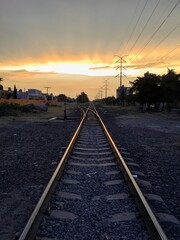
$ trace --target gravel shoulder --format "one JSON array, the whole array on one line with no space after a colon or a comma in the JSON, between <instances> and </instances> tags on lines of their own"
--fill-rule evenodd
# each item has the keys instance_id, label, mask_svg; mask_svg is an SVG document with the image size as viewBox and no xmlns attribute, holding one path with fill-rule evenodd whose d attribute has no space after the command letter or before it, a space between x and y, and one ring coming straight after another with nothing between
<instances>
[{"instance_id":1,"label":"gravel shoulder","mask_svg":"<svg viewBox=\"0 0 180 240\"><path fill-rule=\"evenodd\" d=\"M115 142L118 143L129 152L134 161L139 164L141 171L145 174L146 180L150 182L153 188L153 193L161 196L165 203L169 212L180 222L180 118L176 115L165 115L157 113L152 114L129 111L122 109L102 107L99 107L100 111L109 130L114 138Z\"/></svg>"},{"instance_id":2,"label":"gravel shoulder","mask_svg":"<svg viewBox=\"0 0 180 240\"><path fill-rule=\"evenodd\" d=\"M53 121L48 120L51 115L45 114L45 117L38 120L38 114L36 114L36 118L27 120L22 120L12 117L5 120L1 119L0 130L0 203L0 240L7 240L14 239L15 235L22 231L36 204L51 176L59 160L78 125L80 115L77 110L75 111L71 110L70 114L73 119L65 120L62 119Z\"/></svg>"},{"instance_id":3,"label":"gravel shoulder","mask_svg":"<svg viewBox=\"0 0 180 240\"><path fill-rule=\"evenodd\" d=\"M53 113L43 118L28 119L26 118L21 121L14 117L9 119L0 120L0 202L1 206L0 211L0 240L12 240L18 232L21 232L32 212L36 204L51 176L55 168L78 124L80 115L77 111L71 110L70 113L73 119L65 120L61 119L53 121L47 121ZM129 152L131 157L140 165L140 170L145 174L146 178L152 185L155 193L162 197L170 212L180 221L180 143L180 121L179 117L169 117L158 114L150 114L134 112L115 108L100 107L100 111L108 128L116 141Z\"/></svg>"}]
</instances>

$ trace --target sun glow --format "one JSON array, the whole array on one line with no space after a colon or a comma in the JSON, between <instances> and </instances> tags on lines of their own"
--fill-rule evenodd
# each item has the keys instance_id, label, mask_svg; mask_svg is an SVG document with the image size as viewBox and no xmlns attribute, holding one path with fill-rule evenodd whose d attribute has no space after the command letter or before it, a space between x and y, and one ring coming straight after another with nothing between
<instances>
[{"instance_id":1,"label":"sun glow","mask_svg":"<svg viewBox=\"0 0 180 240\"><path fill-rule=\"evenodd\" d=\"M30 72L53 73L73 74L78 75L97 76L110 76L114 75L114 69L110 67L104 67L104 65L109 65L107 64L98 64L79 62L46 62L48 63L40 64L35 64L35 63L23 65L13 66L8 66L2 69L5 70L18 71L22 70L22 69Z\"/></svg>"}]
</instances>

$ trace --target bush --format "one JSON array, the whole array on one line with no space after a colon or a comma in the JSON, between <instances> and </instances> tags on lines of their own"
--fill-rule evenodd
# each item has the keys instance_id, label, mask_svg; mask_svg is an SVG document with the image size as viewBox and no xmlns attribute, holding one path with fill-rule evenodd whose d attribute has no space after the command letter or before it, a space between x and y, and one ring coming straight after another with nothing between
<instances>
[{"instance_id":1,"label":"bush","mask_svg":"<svg viewBox=\"0 0 180 240\"><path fill-rule=\"evenodd\" d=\"M13 115L13 116L17 115L18 112L32 112L35 108L33 104L26 105L22 106L18 104L8 103L0 103L0 116Z\"/></svg>"},{"instance_id":2,"label":"bush","mask_svg":"<svg viewBox=\"0 0 180 240\"><path fill-rule=\"evenodd\" d=\"M0 111L5 110L11 109L16 110L20 109L20 105L19 104L7 103L0 103Z\"/></svg>"},{"instance_id":3,"label":"bush","mask_svg":"<svg viewBox=\"0 0 180 240\"><path fill-rule=\"evenodd\" d=\"M0 116L11 115L17 115L17 110L21 109L20 108L20 105L16 104L8 103L0 103Z\"/></svg>"},{"instance_id":4,"label":"bush","mask_svg":"<svg viewBox=\"0 0 180 240\"><path fill-rule=\"evenodd\" d=\"M20 107L21 112L33 112L33 111L35 108L33 104L28 104L30 105L25 105Z\"/></svg>"}]
</instances>

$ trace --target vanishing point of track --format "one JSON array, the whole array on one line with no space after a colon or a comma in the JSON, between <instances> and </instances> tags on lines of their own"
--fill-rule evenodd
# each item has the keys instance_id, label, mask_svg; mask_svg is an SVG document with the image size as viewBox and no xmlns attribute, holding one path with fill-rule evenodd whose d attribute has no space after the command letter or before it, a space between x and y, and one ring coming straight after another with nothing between
<instances>
[{"instance_id":1,"label":"vanishing point of track","mask_svg":"<svg viewBox=\"0 0 180 240\"><path fill-rule=\"evenodd\" d=\"M83 117L73 137L57 167L44 192L18 240L49 239L94 239L167 239L165 234L137 184L134 177L118 149L107 130L95 108L92 104L83 112Z\"/></svg>"}]
</instances>

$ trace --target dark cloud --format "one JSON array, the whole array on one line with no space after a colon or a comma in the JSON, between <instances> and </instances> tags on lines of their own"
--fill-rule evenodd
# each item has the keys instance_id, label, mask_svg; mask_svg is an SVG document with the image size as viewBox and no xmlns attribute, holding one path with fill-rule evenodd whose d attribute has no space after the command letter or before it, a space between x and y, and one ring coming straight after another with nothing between
<instances>
[{"instance_id":1,"label":"dark cloud","mask_svg":"<svg viewBox=\"0 0 180 240\"><path fill-rule=\"evenodd\" d=\"M153 62L147 63L141 64L143 63L137 64L126 65L124 66L127 70L128 68L131 69L143 69L155 67L162 67L167 65L168 64L161 61L157 62ZM107 65L105 66L101 66L90 68L88 69L93 70L109 69L115 69L115 68L119 69L119 66L113 66Z\"/></svg>"},{"instance_id":2,"label":"dark cloud","mask_svg":"<svg viewBox=\"0 0 180 240\"><path fill-rule=\"evenodd\" d=\"M151 68L156 67L154 68L161 67L162 67L166 65L166 63L162 62L149 62L151 63L138 64L126 65L125 68L129 69L127 68L134 69L142 69Z\"/></svg>"},{"instance_id":3,"label":"dark cloud","mask_svg":"<svg viewBox=\"0 0 180 240\"><path fill-rule=\"evenodd\" d=\"M24 69L21 69L17 70L3 70L5 71L1 70L0 72L6 73L6 76L13 77L17 76L24 77L30 77L42 75L44 76L49 75L56 75L59 73L53 72L42 72L37 70L35 71L29 71Z\"/></svg>"},{"instance_id":4,"label":"dark cloud","mask_svg":"<svg viewBox=\"0 0 180 240\"><path fill-rule=\"evenodd\" d=\"M113 67L109 66L100 66L98 67L93 67L88 69L91 70L96 70L107 69L111 69Z\"/></svg>"}]
</instances>

